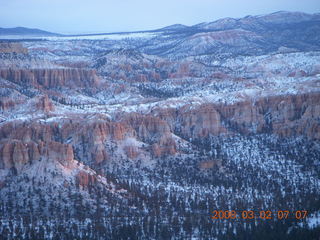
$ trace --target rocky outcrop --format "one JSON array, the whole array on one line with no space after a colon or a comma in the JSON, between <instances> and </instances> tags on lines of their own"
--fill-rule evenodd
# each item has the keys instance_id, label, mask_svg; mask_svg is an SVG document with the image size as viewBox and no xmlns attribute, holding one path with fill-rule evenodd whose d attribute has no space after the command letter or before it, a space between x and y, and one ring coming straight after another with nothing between
<instances>
[{"instance_id":1,"label":"rocky outcrop","mask_svg":"<svg viewBox=\"0 0 320 240\"><path fill-rule=\"evenodd\" d=\"M153 156L157 157L161 157L166 156L173 155L177 152L177 148L176 143L172 137L168 136L163 136L160 140L152 145L152 152Z\"/></svg>"},{"instance_id":2,"label":"rocky outcrop","mask_svg":"<svg viewBox=\"0 0 320 240\"><path fill-rule=\"evenodd\" d=\"M298 70L300 71L295 71L290 73L288 76L289 77L306 77L308 74L303 70Z\"/></svg>"},{"instance_id":3,"label":"rocky outcrop","mask_svg":"<svg viewBox=\"0 0 320 240\"><path fill-rule=\"evenodd\" d=\"M72 121L68 119L59 123L54 122L47 124L43 124L38 122L32 123L31 122L25 123L19 121L3 124L0 128L0 139L2 139L4 143L13 140L25 143L33 142L37 143L37 146L42 146L39 150L40 155L58 161L63 164L68 163L73 157L73 150L77 152L77 157L87 163L99 164L111 158L105 146L106 141L121 141L128 136L134 136L133 129L123 123L98 120L88 122L84 119L80 119ZM70 144L65 144L72 139L72 144L76 147L73 149ZM43 151L43 149L50 149L47 151Z\"/></svg>"},{"instance_id":4,"label":"rocky outcrop","mask_svg":"<svg viewBox=\"0 0 320 240\"><path fill-rule=\"evenodd\" d=\"M86 123L82 122L78 123L82 126L77 129L74 125L69 128L68 134L64 128L64 135L67 133L67 136L74 135L73 139L74 139L73 143L77 146L77 152L79 155L80 159L85 159L85 162L92 164L100 164L107 161L111 159L113 153L109 153L105 145L109 141L119 142L123 140L128 136L133 136L133 130L128 126L122 123L118 122L114 122L97 120L97 121L90 122Z\"/></svg>"},{"instance_id":5,"label":"rocky outcrop","mask_svg":"<svg viewBox=\"0 0 320 240\"><path fill-rule=\"evenodd\" d=\"M28 49L23 47L22 44L18 43L8 42L0 42L0 53L19 53L26 54L28 53Z\"/></svg>"},{"instance_id":6,"label":"rocky outcrop","mask_svg":"<svg viewBox=\"0 0 320 240\"><path fill-rule=\"evenodd\" d=\"M24 165L29 164L40 159L56 161L63 165L63 166L68 167L70 163L74 158L72 145L68 144L62 144L54 141L45 143L41 141L37 142L32 141L26 142L19 140L9 140L4 143L0 145L0 167L4 169L9 169L13 168L19 173L23 169Z\"/></svg>"},{"instance_id":7,"label":"rocky outcrop","mask_svg":"<svg viewBox=\"0 0 320 240\"><path fill-rule=\"evenodd\" d=\"M178 109L160 109L156 110L159 117L160 118L166 121L174 133L187 139L192 138L200 138L209 136L209 134L214 135L218 135L223 133L227 133L228 131L225 127L222 122L220 113L217 110L215 105L211 104L204 104L197 107L192 107L192 105L186 105Z\"/></svg>"},{"instance_id":8,"label":"rocky outcrop","mask_svg":"<svg viewBox=\"0 0 320 240\"><path fill-rule=\"evenodd\" d=\"M188 63L183 63L179 65L176 71L177 72L171 73L169 73L168 77L171 78L177 78L190 77L193 75L190 72L190 65L192 64Z\"/></svg>"},{"instance_id":9,"label":"rocky outcrop","mask_svg":"<svg viewBox=\"0 0 320 240\"><path fill-rule=\"evenodd\" d=\"M264 97L254 101L250 100L229 104L217 104L209 103L195 106L185 105L178 109L162 108L154 109L150 114L126 113L121 113L112 120L100 118L98 114L95 119L88 120L84 115L80 118L65 119L59 122L51 122L47 123L15 121L6 124L2 123L0 130L0 167L9 169L13 167L19 172L27 164L42 159L49 159L58 162L64 166L68 167L69 163L75 158L88 164L100 164L119 159L115 153L117 148L122 148L122 152L130 159L136 159L142 151L148 151L154 157L162 157L176 154L179 148L173 134L188 140L193 139L201 139L211 136L239 133L247 135L265 133L278 135L282 137L305 136L311 139L320 139L320 126L319 122L320 110L320 94L314 93L308 94ZM50 111L51 107L48 99L43 97L42 105L44 110ZM139 148L139 144L146 143L144 147Z\"/></svg>"},{"instance_id":10,"label":"rocky outcrop","mask_svg":"<svg viewBox=\"0 0 320 240\"><path fill-rule=\"evenodd\" d=\"M209 134L216 135L227 132L226 128L222 124L220 115L217 111L213 105L208 104L204 104L198 108L190 110L190 106L186 106L182 108L179 112L178 116L178 121L181 122L181 134L185 136L192 137L207 137Z\"/></svg>"},{"instance_id":11,"label":"rocky outcrop","mask_svg":"<svg viewBox=\"0 0 320 240\"><path fill-rule=\"evenodd\" d=\"M170 127L176 134L185 138L203 138L212 135L231 134L236 132L244 134L265 133L273 133L285 137L303 135L312 139L320 139L320 126L319 122L320 110L319 101L320 103L320 94L316 93L309 93L311 94L270 96L261 98L255 101L251 100L243 101L232 104L203 104L198 106L186 105L179 109L162 109L160 108L156 110L158 117L167 122Z\"/></svg>"},{"instance_id":12,"label":"rocky outcrop","mask_svg":"<svg viewBox=\"0 0 320 240\"><path fill-rule=\"evenodd\" d=\"M320 111L320 107L318 103L320 102L320 94L316 93L312 93L308 94L265 97L254 102L252 101L245 101L230 105L222 106L221 105L217 108L222 118L230 129L246 134L253 133L273 133L285 137L303 135L313 139L319 139L320 137L319 131L320 127L319 121Z\"/></svg>"},{"instance_id":13,"label":"rocky outcrop","mask_svg":"<svg viewBox=\"0 0 320 240\"><path fill-rule=\"evenodd\" d=\"M46 95L40 98L38 103L36 105L37 109L41 110L42 111L47 113L55 110L54 106L52 102L48 97L48 95Z\"/></svg>"},{"instance_id":14,"label":"rocky outcrop","mask_svg":"<svg viewBox=\"0 0 320 240\"><path fill-rule=\"evenodd\" d=\"M68 87L76 88L91 87L95 87L99 85L100 79L96 74L95 70L82 69L76 68L62 68L60 69L0 69L0 77L11 81L20 85L25 85L34 87L39 88L45 88Z\"/></svg>"},{"instance_id":15,"label":"rocky outcrop","mask_svg":"<svg viewBox=\"0 0 320 240\"><path fill-rule=\"evenodd\" d=\"M79 188L80 186L84 188L88 187L88 186L92 185L97 181L96 176L90 174L84 171L79 171L77 175L76 176L76 183Z\"/></svg>"},{"instance_id":16,"label":"rocky outcrop","mask_svg":"<svg viewBox=\"0 0 320 240\"><path fill-rule=\"evenodd\" d=\"M158 157L170 155L174 155L177 151L177 147L172 135L170 128L167 122L151 115L143 115L135 113L131 113L125 117L125 123L133 128L139 140L152 144L151 151L154 157ZM133 148L127 149L132 157L134 158L137 154Z\"/></svg>"},{"instance_id":17,"label":"rocky outcrop","mask_svg":"<svg viewBox=\"0 0 320 240\"><path fill-rule=\"evenodd\" d=\"M128 158L133 159L137 158L137 157L139 154L138 149L134 146L126 146L125 145L124 150Z\"/></svg>"},{"instance_id":18,"label":"rocky outcrop","mask_svg":"<svg viewBox=\"0 0 320 240\"><path fill-rule=\"evenodd\" d=\"M6 169L11 169L9 168L15 167L18 172L22 169L23 165L24 165L29 162L28 146L24 144L20 141L8 141L10 142L6 142L2 148L1 153L2 163L2 167Z\"/></svg>"},{"instance_id":19,"label":"rocky outcrop","mask_svg":"<svg viewBox=\"0 0 320 240\"><path fill-rule=\"evenodd\" d=\"M0 100L0 110L1 110L5 111L10 109L14 107L16 105L16 101L11 100L13 99L7 98L2 97Z\"/></svg>"},{"instance_id":20,"label":"rocky outcrop","mask_svg":"<svg viewBox=\"0 0 320 240\"><path fill-rule=\"evenodd\" d=\"M105 149L103 144L102 143L100 144L96 144L96 145L91 147L92 151L91 156L94 164L100 164L108 160L109 158L109 156L106 150Z\"/></svg>"},{"instance_id":21,"label":"rocky outcrop","mask_svg":"<svg viewBox=\"0 0 320 240\"><path fill-rule=\"evenodd\" d=\"M5 139L11 140L10 139L20 140L24 142L34 141L37 142L41 141L44 142L49 142L54 141L54 140L59 138L59 136L55 134L59 133L58 129L59 129L57 125L55 124L50 125L37 123L23 123L19 121L15 122L11 122L6 124L1 125L0 130L0 139L4 140Z\"/></svg>"},{"instance_id":22,"label":"rocky outcrop","mask_svg":"<svg viewBox=\"0 0 320 240\"><path fill-rule=\"evenodd\" d=\"M57 142L52 141L47 144L47 147L46 145L43 152L42 148L41 154L47 156L48 159L57 161L64 166L69 166L69 164L74 158L73 148L72 145L68 144L64 144Z\"/></svg>"},{"instance_id":23,"label":"rocky outcrop","mask_svg":"<svg viewBox=\"0 0 320 240\"><path fill-rule=\"evenodd\" d=\"M135 131L138 137L139 138L143 141L152 141L162 135L166 135L170 133L170 128L167 122L160 119L160 118L147 114L149 115L144 115L136 113L130 113L124 117L122 121L127 125L132 127Z\"/></svg>"},{"instance_id":24,"label":"rocky outcrop","mask_svg":"<svg viewBox=\"0 0 320 240\"><path fill-rule=\"evenodd\" d=\"M0 86L0 111L8 111L13 110L16 106L26 102L28 99L27 97L21 94L12 86L9 85L11 84L6 84L6 82L1 81Z\"/></svg>"}]
</instances>

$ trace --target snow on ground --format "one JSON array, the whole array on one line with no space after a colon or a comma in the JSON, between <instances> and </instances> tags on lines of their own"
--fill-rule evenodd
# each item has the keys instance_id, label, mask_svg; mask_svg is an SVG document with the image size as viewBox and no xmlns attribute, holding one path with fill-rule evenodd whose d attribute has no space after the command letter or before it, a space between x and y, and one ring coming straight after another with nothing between
<instances>
[{"instance_id":1,"label":"snow on ground","mask_svg":"<svg viewBox=\"0 0 320 240\"><path fill-rule=\"evenodd\" d=\"M130 38L151 38L156 36L157 34L150 32L136 32L134 33L118 33L112 34L114 33L108 34L104 34L90 35L86 35L59 37L51 37L45 38L48 40L85 40L83 39L92 40L104 39L111 40L120 40Z\"/></svg>"},{"instance_id":2,"label":"snow on ground","mask_svg":"<svg viewBox=\"0 0 320 240\"><path fill-rule=\"evenodd\" d=\"M307 217L306 222L307 220L307 226L311 229L313 229L317 227L320 227L320 212L317 212Z\"/></svg>"},{"instance_id":3,"label":"snow on ground","mask_svg":"<svg viewBox=\"0 0 320 240\"><path fill-rule=\"evenodd\" d=\"M113 33L101 34L79 35L74 35L68 36L70 35L62 36L45 36L23 35L4 35L0 36L0 39L25 39L46 40L54 41L65 40L104 40L102 39L111 40L119 40L131 38L151 38L157 36L157 33L151 32L133 32L129 33Z\"/></svg>"}]
</instances>

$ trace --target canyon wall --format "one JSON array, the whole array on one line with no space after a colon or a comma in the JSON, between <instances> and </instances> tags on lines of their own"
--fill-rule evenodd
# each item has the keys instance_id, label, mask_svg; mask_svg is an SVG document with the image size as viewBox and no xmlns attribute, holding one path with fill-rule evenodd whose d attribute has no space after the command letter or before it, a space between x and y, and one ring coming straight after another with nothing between
<instances>
[{"instance_id":1,"label":"canyon wall","mask_svg":"<svg viewBox=\"0 0 320 240\"><path fill-rule=\"evenodd\" d=\"M178 109L171 108L167 109L156 109L155 111L158 116L169 124L171 131L186 138L199 138L211 135L228 134L237 132L242 134L271 133L286 137L304 135L311 139L320 139L320 108L319 104L320 100L320 93L309 93L309 94L277 96L264 97L254 101L251 100L239 102L232 104L212 104L208 103L192 108L190 104Z\"/></svg>"},{"instance_id":2,"label":"canyon wall","mask_svg":"<svg viewBox=\"0 0 320 240\"><path fill-rule=\"evenodd\" d=\"M237 133L248 135L265 133L278 135L282 137L305 136L311 139L320 139L320 105L320 94L312 93L308 94L266 97L253 101L244 101L228 105L207 103L194 107L186 105L178 109L168 108L170 109L158 108L152 114L120 113L114 120L102 119L97 114L95 119L87 120L85 116L75 119L67 118L63 121L46 123L34 122L13 121L8 123L3 123L0 128L0 167L5 168L15 167L19 173L25 164L45 158L56 160L65 166L74 158L89 164L101 164L118 159L109 143L113 143L121 147L129 159L136 159L142 150L136 144L124 144L127 139L133 139L148 146L144 151L149 152L150 156L159 157L168 156L176 154L179 148L178 144L173 136L177 135L187 140L198 139L225 134L230 135ZM49 115L53 107L47 97L40 98L39 104Z\"/></svg>"},{"instance_id":3,"label":"canyon wall","mask_svg":"<svg viewBox=\"0 0 320 240\"><path fill-rule=\"evenodd\" d=\"M74 68L59 68L57 69L0 69L0 77L18 84L30 86L38 88L45 88L68 87L78 88L89 87L95 87L99 85L100 79L96 74L95 70L84 69Z\"/></svg>"},{"instance_id":4,"label":"canyon wall","mask_svg":"<svg viewBox=\"0 0 320 240\"><path fill-rule=\"evenodd\" d=\"M8 42L0 42L0 53L19 53L26 54L28 53L28 49L23 47L22 44L18 43Z\"/></svg>"}]
</instances>

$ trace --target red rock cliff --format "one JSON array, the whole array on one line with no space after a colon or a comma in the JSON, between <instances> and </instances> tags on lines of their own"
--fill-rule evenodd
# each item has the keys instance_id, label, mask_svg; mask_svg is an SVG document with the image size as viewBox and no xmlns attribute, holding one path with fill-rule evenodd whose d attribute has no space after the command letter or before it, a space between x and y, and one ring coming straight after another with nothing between
<instances>
[{"instance_id":1,"label":"red rock cliff","mask_svg":"<svg viewBox=\"0 0 320 240\"><path fill-rule=\"evenodd\" d=\"M69 144L62 144L54 141L50 142L32 142L34 141L25 142L18 140L9 140L4 143L0 145L0 167L5 169L9 169L14 167L18 173L23 169L24 165L28 164L41 159L48 160L57 161L64 166L69 166L69 164L74 158L72 146Z\"/></svg>"},{"instance_id":2,"label":"red rock cliff","mask_svg":"<svg viewBox=\"0 0 320 240\"><path fill-rule=\"evenodd\" d=\"M191 107L187 105L179 109L157 109L156 111L159 117L167 122L171 129L177 134L187 138L201 138L210 135L229 134L233 132L239 132L244 134L255 133L273 133L284 137L304 135L312 139L320 139L320 125L319 121L320 111L320 94L316 93L309 94L280 96L265 97L255 101L244 101L228 105L220 104L206 104Z\"/></svg>"},{"instance_id":3,"label":"red rock cliff","mask_svg":"<svg viewBox=\"0 0 320 240\"><path fill-rule=\"evenodd\" d=\"M64 87L62 86L75 88L82 87L95 87L99 84L100 80L96 74L95 70L91 70L75 68L63 68L59 69L0 69L0 77L11 81L20 85L24 85L23 84L39 88L47 88Z\"/></svg>"}]
</instances>

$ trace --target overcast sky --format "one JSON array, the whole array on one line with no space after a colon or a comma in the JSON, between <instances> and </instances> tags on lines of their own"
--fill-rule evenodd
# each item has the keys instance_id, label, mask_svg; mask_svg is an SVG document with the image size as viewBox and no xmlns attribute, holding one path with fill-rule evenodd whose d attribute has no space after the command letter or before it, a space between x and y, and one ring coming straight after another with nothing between
<instances>
[{"instance_id":1,"label":"overcast sky","mask_svg":"<svg viewBox=\"0 0 320 240\"><path fill-rule=\"evenodd\" d=\"M82 33L105 32L126 31L145 30L154 29L178 23L189 25L216 20L225 17L243 17L247 15L256 15L270 13L281 10L292 11L300 11L310 13L320 12L320 0L0 0L0 27L14 27L21 26L33 28L38 28L49 31L61 33Z\"/></svg>"}]
</instances>

